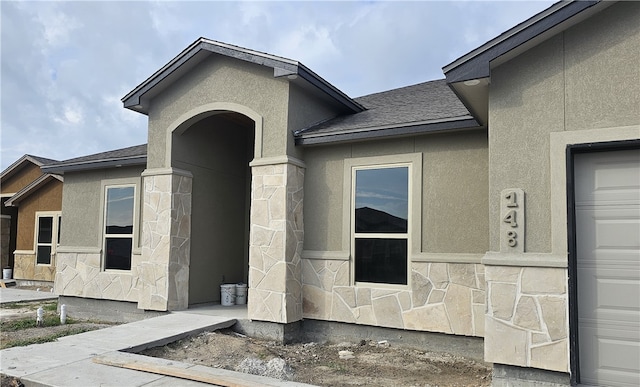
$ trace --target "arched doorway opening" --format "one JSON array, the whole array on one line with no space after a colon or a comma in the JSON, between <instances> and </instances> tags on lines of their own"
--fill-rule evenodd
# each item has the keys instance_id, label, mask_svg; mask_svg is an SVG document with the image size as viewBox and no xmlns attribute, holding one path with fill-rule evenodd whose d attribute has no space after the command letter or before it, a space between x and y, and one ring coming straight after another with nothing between
<instances>
[{"instance_id":1,"label":"arched doorway opening","mask_svg":"<svg viewBox=\"0 0 640 387\"><path fill-rule=\"evenodd\" d=\"M249 266L249 240L251 185L251 172L249 164L254 157L255 141L255 121L237 112L220 111L202 113L202 118L171 133L171 167L192 172L192 194L189 283L189 305L220 301L220 284L242 282L247 283Z\"/></svg>"}]
</instances>

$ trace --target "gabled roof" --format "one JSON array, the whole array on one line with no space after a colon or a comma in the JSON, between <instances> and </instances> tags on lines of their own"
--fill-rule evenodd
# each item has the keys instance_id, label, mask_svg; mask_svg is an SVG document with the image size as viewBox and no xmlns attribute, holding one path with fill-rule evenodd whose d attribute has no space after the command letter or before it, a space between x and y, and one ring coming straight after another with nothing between
<instances>
[{"instance_id":1,"label":"gabled roof","mask_svg":"<svg viewBox=\"0 0 640 387\"><path fill-rule=\"evenodd\" d=\"M41 187L48 183L49 181L56 180L63 182L63 178L58 175L48 173L42 175L20 190L9 199L5 202L5 206L17 206L19 203Z\"/></svg>"},{"instance_id":2,"label":"gabled roof","mask_svg":"<svg viewBox=\"0 0 640 387\"><path fill-rule=\"evenodd\" d=\"M340 116L311 127L294 132L296 144L305 145L383 137L479 127L477 122L448 86L447 82L443 79L418 84L356 98L367 110L355 114Z\"/></svg>"},{"instance_id":3,"label":"gabled roof","mask_svg":"<svg viewBox=\"0 0 640 387\"><path fill-rule=\"evenodd\" d=\"M27 163L31 163L39 167L41 167L48 164L57 162L57 160L50 159L33 155L25 154L20 158L4 170L0 175L0 180L10 177L24 167Z\"/></svg>"},{"instance_id":4,"label":"gabled roof","mask_svg":"<svg viewBox=\"0 0 640 387\"><path fill-rule=\"evenodd\" d=\"M204 38L199 38L164 66L122 98L124 107L148 115L148 100L184 75L211 54L217 54L272 68L274 72L274 77L280 77L287 76L290 81L298 83L305 87L309 87L339 104L349 111L354 112L362 111L363 107L298 61L293 60L245 48Z\"/></svg>"},{"instance_id":5,"label":"gabled roof","mask_svg":"<svg viewBox=\"0 0 640 387\"><path fill-rule=\"evenodd\" d=\"M143 144L135 146L79 157L58 162L41 167L44 172L53 173L62 173L72 171L86 170L134 165L145 165L147 158L147 145Z\"/></svg>"},{"instance_id":6,"label":"gabled roof","mask_svg":"<svg viewBox=\"0 0 640 387\"><path fill-rule=\"evenodd\" d=\"M491 68L504 63L531 48L575 25L614 3L616 1L561 1L508 30L500 35L443 67L447 81L471 112L481 123L486 124L487 120L487 95Z\"/></svg>"}]
</instances>

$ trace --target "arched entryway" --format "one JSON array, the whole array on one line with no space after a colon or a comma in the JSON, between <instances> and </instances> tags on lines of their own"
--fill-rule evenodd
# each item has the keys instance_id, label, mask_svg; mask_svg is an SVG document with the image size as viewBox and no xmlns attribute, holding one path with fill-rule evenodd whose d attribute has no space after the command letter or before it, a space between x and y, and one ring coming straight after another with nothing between
<instances>
[{"instance_id":1,"label":"arched entryway","mask_svg":"<svg viewBox=\"0 0 640 387\"><path fill-rule=\"evenodd\" d=\"M190 258L188 295L189 305L220 301L220 283L248 282L249 259L248 255L250 216L251 170L248 164L254 159L256 124L254 120L240 113L228 111L207 111L193 117L171 132L171 167L190 172L193 176L192 183Z\"/></svg>"}]
</instances>

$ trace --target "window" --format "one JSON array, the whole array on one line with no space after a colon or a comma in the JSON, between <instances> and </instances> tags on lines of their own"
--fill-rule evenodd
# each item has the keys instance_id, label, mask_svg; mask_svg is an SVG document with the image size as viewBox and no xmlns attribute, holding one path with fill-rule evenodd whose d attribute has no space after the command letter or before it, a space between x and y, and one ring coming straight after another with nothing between
<instances>
[{"instance_id":1,"label":"window","mask_svg":"<svg viewBox=\"0 0 640 387\"><path fill-rule=\"evenodd\" d=\"M131 270L131 261L133 241L134 208L135 186L111 186L106 187L104 241L104 269L127 270Z\"/></svg>"},{"instance_id":2,"label":"window","mask_svg":"<svg viewBox=\"0 0 640 387\"><path fill-rule=\"evenodd\" d=\"M352 174L353 209L352 214L352 245L355 269L355 282L377 283L407 285L408 273L409 205L409 187L410 165L390 165L392 166L354 167Z\"/></svg>"},{"instance_id":3,"label":"window","mask_svg":"<svg viewBox=\"0 0 640 387\"><path fill-rule=\"evenodd\" d=\"M61 219L59 213L46 213L38 212L36 215L36 244L35 248L36 258L36 264L41 265L50 265L52 256L55 254L57 244L59 243L59 234Z\"/></svg>"}]
</instances>

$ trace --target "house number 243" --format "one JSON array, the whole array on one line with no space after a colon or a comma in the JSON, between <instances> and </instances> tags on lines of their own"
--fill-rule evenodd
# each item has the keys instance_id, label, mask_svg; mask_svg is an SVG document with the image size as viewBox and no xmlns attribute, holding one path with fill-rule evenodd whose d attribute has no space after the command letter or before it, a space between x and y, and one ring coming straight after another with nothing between
<instances>
[{"instance_id":1,"label":"house number 243","mask_svg":"<svg viewBox=\"0 0 640 387\"><path fill-rule=\"evenodd\" d=\"M518 252L524 252L524 213L524 194L523 189L515 188L506 189L501 192L501 220L500 224L501 236L501 251Z\"/></svg>"}]
</instances>

